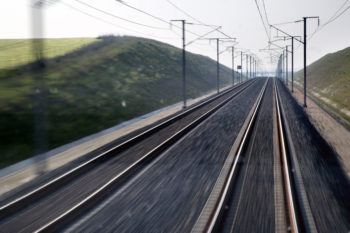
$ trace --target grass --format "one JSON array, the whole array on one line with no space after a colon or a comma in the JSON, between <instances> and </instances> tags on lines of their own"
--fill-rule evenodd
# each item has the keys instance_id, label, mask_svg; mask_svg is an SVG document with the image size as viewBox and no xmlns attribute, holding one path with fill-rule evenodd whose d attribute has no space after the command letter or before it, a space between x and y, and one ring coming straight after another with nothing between
<instances>
[{"instance_id":1,"label":"grass","mask_svg":"<svg viewBox=\"0 0 350 233\"><path fill-rule=\"evenodd\" d=\"M38 42L42 42L44 54L45 58L52 58L57 56L61 56L68 53L94 42L95 42L99 39L93 38L58 38L56 39L0 39L0 48L1 52L0 59L0 69L9 68L23 65L34 61L35 57L33 53L32 48L33 43Z\"/></svg>"},{"instance_id":2,"label":"grass","mask_svg":"<svg viewBox=\"0 0 350 233\"><path fill-rule=\"evenodd\" d=\"M0 168L36 154L70 142L112 126L124 121L182 100L182 84L181 67L182 51L172 46L152 40L133 37L104 37L85 46L60 56L48 59L41 66L35 63L0 70ZM194 98L216 88L216 62L206 57L188 53L187 58L187 86L188 98ZM231 83L231 70L221 65L221 87ZM37 136L39 133L46 133L42 136Z\"/></svg>"},{"instance_id":3,"label":"grass","mask_svg":"<svg viewBox=\"0 0 350 233\"><path fill-rule=\"evenodd\" d=\"M307 70L308 88L309 92L312 91L318 94L321 97L312 96L319 102L333 111L339 116L349 122L350 122L350 117L339 110L344 109L350 110L350 47L331 54L328 54L315 62L313 64L309 65ZM303 84L303 70L296 73L296 80ZM319 98L324 97L330 100L335 103L337 107L332 106L324 101Z\"/></svg>"}]
</instances>

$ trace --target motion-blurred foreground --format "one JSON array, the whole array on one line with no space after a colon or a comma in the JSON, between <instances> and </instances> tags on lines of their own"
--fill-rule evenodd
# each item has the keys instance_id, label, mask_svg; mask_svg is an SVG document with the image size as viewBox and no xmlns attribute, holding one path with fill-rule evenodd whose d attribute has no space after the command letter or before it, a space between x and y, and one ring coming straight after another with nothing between
<instances>
[{"instance_id":1,"label":"motion-blurred foreground","mask_svg":"<svg viewBox=\"0 0 350 233\"><path fill-rule=\"evenodd\" d=\"M1 166L5 166L35 154L40 153L115 125L121 122L147 113L157 109L180 101L182 97L181 84L181 50L152 40L131 37L120 37L106 36L95 40L89 39L57 39L43 40L43 45L47 44L47 50L52 51L63 43L67 43L66 50L70 47L74 50L65 55L43 60L43 64L34 63L10 68L5 68L0 71L1 87L0 141L2 141L0 149L1 157ZM188 98L198 97L215 88L215 62L207 58L197 55L188 54ZM225 67L221 67L221 86L231 84L231 71ZM41 96L38 108L43 110L42 114L44 122L34 121L35 117L36 94ZM33 136L42 138L38 143L47 145L37 145L40 149L36 151ZM79 49L74 49L78 42L92 41ZM42 124L41 129L35 129L35 124ZM37 134L46 134L45 138ZM34 130L43 131L36 134ZM29 43L23 39L24 44Z\"/></svg>"},{"instance_id":2,"label":"motion-blurred foreground","mask_svg":"<svg viewBox=\"0 0 350 233\"><path fill-rule=\"evenodd\" d=\"M240 42L223 30L221 26L204 23L184 10L174 1L157 2L158 15L138 2L112 1L123 11L117 14L108 0L97 3L87 0L33 0L29 3L31 36L27 39L0 39L0 232L235 232L350 232L350 136L349 125L350 63L349 48L325 56L310 65L305 73L301 70L294 75L294 61L300 62L294 42L304 46L304 64L306 69L307 45L315 34L350 9L347 1L324 23L320 25L319 16L304 17L300 20L272 25L269 20L266 1L250 1L258 11L264 35L268 38L268 46L262 49L244 49L245 41L262 41L257 30ZM149 37L128 36L122 32L95 37L45 39L45 18L56 3L91 19ZM278 28L304 21L304 39ZM318 27L310 37L306 29L307 20L318 19ZM164 3L180 14L181 18L167 19L176 15L164 7ZM170 42L169 33L181 43L182 49ZM76 24L79 20L66 21L66 15L60 15L61 21ZM248 7L235 14L244 12L250 19ZM207 46L214 50L214 56L206 52ZM95 27L84 22L84 26L93 31ZM215 18L222 19L225 8ZM261 53L269 53L267 58L260 58ZM126 23L126 27L118 25L113 21ZM199 7L204 13L206 1ZM141 15L154 21L141 20ZM201 46L199 50L193 50L193 46ZM67 24L66 34L72 29ZM164 31L161 36L153 31Z\"/></svg>"}]
</instances>

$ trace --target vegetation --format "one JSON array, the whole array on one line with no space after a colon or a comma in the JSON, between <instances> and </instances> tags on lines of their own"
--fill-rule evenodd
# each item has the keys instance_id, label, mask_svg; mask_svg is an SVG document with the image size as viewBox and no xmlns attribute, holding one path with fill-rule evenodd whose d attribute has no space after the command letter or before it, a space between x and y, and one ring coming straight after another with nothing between
<instances>
[{"instance_id":1,"label":"vegetation","mask_svg":"<svg viewBox=\"0 0 350 233\"><path fill-rule=\"evenodd\" d=\"M47 130L47 140L39 143L46 144L40 148L51 149L107 128L124 121L182 100L181 61L181 50L166 44L151 40L133 37L116 37L106 36L68 54L45 60L45 63L33 63L10 69L0 70L0 167L5 166L33 155L41 151L35 150L34 141L36 137L34 128L40 126ZM196 97L216 88L216 62L206 57L188 53L187 58L188 98ZM221 65L221 86L231 83L231 70ZM41 112L41 118L36 119L34 112Z\"/></svg>"},{"instance_id":2,"label":"vegetation","mask_svg":"<svg viewBox=\"0 0 350 233\"><path fill-rule=\"evenodd\" d=\"M309 93L320 103L336 113L339 116L345 120L345 123L350 121L350 47L331 54L328 54L307 67L308 89ZM299 83L303 84L303 69L296 74L296 78Z\"/></svg>"},{"instance_id":3,"label":"vegetation","mask_svg":"<svg viewBox=\"0 0 350 233\"><path fill-rule=\"evenodd\" d=\"M44 57L48 58L52 58L57 56L61 56L70 52L97 41L99 39L93 38L59 38L55 39L0 39L0 48L1 52L0 57L0 69L15 67L17 66L26 64L34 61L35 59L32 48L33 42L41 42L44 49Z\"/></svg>"}]
</instances>

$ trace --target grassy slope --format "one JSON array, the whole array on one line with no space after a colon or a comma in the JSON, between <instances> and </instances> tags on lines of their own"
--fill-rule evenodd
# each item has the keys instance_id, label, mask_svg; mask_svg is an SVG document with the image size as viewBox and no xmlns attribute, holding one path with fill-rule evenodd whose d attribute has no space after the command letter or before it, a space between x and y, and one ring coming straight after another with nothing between
<instances>
[{"instance_id":1,"label":"grassy slope","mask_svg":"<svg viewBox=\"0 0 350 233\"><path fill-rule=\"evenodd\" d=\"M318 101L330 108L343 118L350 122L350 118L338 110L343 108L350 110L350 47L345 49L325 56L308 66L307 72L308 84L308 89L313 91L317 93L321 97L325 97L329 99L337 105L337 108L331 105L326 103L319 98L314 96ZM303 75L303 69L296 74L296 79L301 83L303 83L302 79Z\"/></svg>"},{"instance_id":2,"label":"grassy slope","mask_svg":"<svg viewBox=\"0 0 350 233\"><path fill-rule=\"evenodd\" d=\"M43 70L47 96L47 109L48 149L53 148L109 127L126 120L146 113L181 100L181 50L165 44L150 40L131 37L120 37L116 38L108 38L98 41L64 56L47 60ZM0 166L4 166L28 157L34 154L33 137L34 119L33 114L35 82L38 78L40 73L37 68L34 72L29 65L12 70L0 70ZM195 97L215 88L216 76L216 62L208 58L188 53L187 62L188 91L189 97ZM231 82L231 72L228 68L221 66L221 73L222 86Z\"/></svg>"},{"instance_id":3,"label":"grassy slope","mask_svg":"<svg viewBox=\"0 0 350 233\"><path fill-rule=\"evenodd\" d=\"M34 57L32 53L32 49L33 40L29 39L0 39L0 52L1 50L0 59L0 69L8 68L26 64L34 61ZM99 39L93 38L59 38L55 39L46 39L42 40L44 49L44 55L46 58L50 58L63 55L67 53L80 48L89 44L97 41ZM38 41L38 39L35 40Z\"/></svg>"}]
</instances>

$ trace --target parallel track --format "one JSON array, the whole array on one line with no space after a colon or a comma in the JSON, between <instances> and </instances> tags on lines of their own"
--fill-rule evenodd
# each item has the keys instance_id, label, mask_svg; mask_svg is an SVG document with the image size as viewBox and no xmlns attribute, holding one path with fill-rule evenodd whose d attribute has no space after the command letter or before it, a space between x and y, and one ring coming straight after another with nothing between
<instances>
[{"instance_id":1,"label":"parallel track","mask_svg":"<svg viewBox=\"0 0 350 233\"><path fill-rule=\"evenodd\" d=\"M293 197L292 189L291 178L289 174L290 170L288 163L286 144L287 144L286 139L284 135L284 128L283 126L281 113L280 106L281 104L279 100L279 97L277 89L276 84L274 86L275 92L276 110L278 125L279 142L280 142L281 153L283 168L283 175L285 187L285 194L287 201L288 213L289 219L289 223L291 230L292 233L296 233L300 232L299 228L300 228L297 222L297 220L294 196Z\"/></svg>"},{"instance_id":2,"label":"parallel track","mask_svg":"<svg viewBox=\"0 0 350 233\"><path fill-rule=\"evenodd\" d=\"M224 92L189 109L143 132L97 155L85 162L67 171L55 178L29 192L13 200L12 200L0 207L0 220L13 214L36 201L40 200L50 193L65 185L80 176L84 174L109 159L139 143L146 138L157 133L159 131L189 115L224 96L230 94L230 92L237 90L237 94L239 93L252 84L252 82L248 83L242 83Z\"/></svg>"},{"instance_id":3,"label":"parallel track","mask_svg":"<svg viewBox=\"0 0 350 233\"><path fill-rule=\"evenodd\" d=\"M278 84L277 86L277 79L275 82L276 102L279 108L278 117L281 130L280 134L284 135L284 143L283 147L286 154L286 163L289 168L285 169L284 173L289 171L288 178L292 181L291 188L291 194L288 194L290 199L294 201L288 201L289 218L290 226L291 230L296 229L294 232L299 232L316 233L318 232L313 215L312 215L309 202L306 194L304 184L301 176L299 163L296 157L296 152L292 138L290 130L286 117L285 111L281 99ZM294 209L295 214L291 213ZM288 192L287 187L285 187L287 193ZM284 174L284 178L287 176Z\"/></svg>"},{"instance_id":4,"label":"parallel track","mask_svg":"<svg viewBox=\"0 0 350 233\"><path fill-rule=\"evenodd\" d=\"M206 101L192 109L187 110L179 116L174 117L161 124L156 126L116 147L111 149L51 181L43 186L4 206L0 210L0 214L4 216L13 214L20 209L20 207L30 202L38 201L47 194L48 190L52 190L53 187L64 185L64 184L69 182L70 178L83 174L89 169L99 164L99 160L106 160L106 158L100 159L104 156L113 156L112 154L122 151L142 140L142 138L146 137L155 133L160 129L164 128L178 119L183 117L223 96L224 100L217 104L212 108L186 126L139 159L135 161L122 172L113 177L110 181L97 189L81 201L68 210L45 225L36 230L36 232L50 232L59 230L74 219L95 205L108 195L109 191L113 190L127 180L131 176L141 169L151 160L207 118L249 87L254 81L240 85L232 90L236 90L233 94L231 89L213 99Z\"/></svg>"},{"instance_id":5,"label":"parallel track","mask_svg":"<svg viewBox=\"0 0 350 233\"><path fill-rule=\"evenodd\" d=\"M235 97L247 89L253 82L234 88L235 92L232 95L229 90L216 97L205 102L148 130L125 142L103 153L81 165L53 180L36 190L0 208L0 217L13 214L17 211L21 205L29 205L25 202L34 202L39 200L49 194L48 192L54 187L65 185L72 178L83 175L87 170L99 165L100 161L104 161L108 160L102 156L110 157L127 149L132 146L176 121L190 114L194 111L214 101L220 99L219 103L214 106L169 137L140 158L134 161L126 167L123 171L116 174L104 184L98 187L92 192L84 198L34 231L35 232L55 232L61 230L89 210L93 208L106 198L114 190L115 190L146 166L151 161L189 132L225 105ZM263 99L266 94L268 79L262 89L252 110L241 131L241 137L237 137L238 146L234 147L234 157L222 184L219 190L213 190L220 194L215 198L215 205L210 210L210 214L206 213L200 216L197 222L203 221L191 232L220 232L227 210L228 202L233 192L242 192L234 189L236 178L242 172L239 164L243 157L249 144L253 142L251 136L258 120L258 113L261 111ZM292 233L307 232L317 232L315 231L309 231L310 225L315 229L314 224L302 214L303 208L300 198L296 192L298 188L292 173L293 160L290 149L291 142L289 141L285 123L284 115L276 82L274 81L273 86L275 113L277 125L278 145L274 145L280 152L285 201L286 205L287 227Z\"/></svg>"},{"instance_id":6,"label":"parallel track","mask_svg":"<svg viewBox=\"0 0 350 233\"><path fill-rule=\"evenodd\" d=\"M192 230L192 232L204 232L209 233L216 232L220 232L225 216L225 211L232 211L227 209L229 200L233 193L234 192L240 192L240 190L233 190L234 184L239 173L241 172L238 165L241 160L245 150L251 139L251 134L254 128L254 122L257 121L257 114L261 106L267 83L260 94L256 103L255 108L245 128L241 138L229 171L226 176L224 182L217 181L224 184L218 186L221 190L213 190L213 193L221 193L215 200L214 208L212 204L205 207L195 226ZM276 116L277 120L279 145L274 145L279 148L281 159L283 174L284 193L286 201L286 207L288 219L288 225L291 232L295 233L302 232L306 232L304 226L309 224L300 214L300 203L298 203L295 192L295 184L291 175L291 169L289 156L291 156L288 147L289 143L286 137L283 115L281 112L281 104L277 86L274 80L274 98L276 110Z\"/></svg>"}]
</instances>

